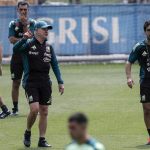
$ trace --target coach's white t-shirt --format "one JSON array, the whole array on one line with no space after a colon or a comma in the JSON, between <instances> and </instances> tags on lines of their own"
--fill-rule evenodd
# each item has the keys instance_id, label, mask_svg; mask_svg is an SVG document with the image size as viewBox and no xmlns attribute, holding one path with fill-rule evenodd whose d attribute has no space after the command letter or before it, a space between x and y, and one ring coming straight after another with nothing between
<instances>
[{"instance_id":1,"label":"coach's white t-shirt","mask_svg":"<svg viewBox=\"0 0 150 150\"><path fill-rule=\"evenodd\" d=\"M83 144L79 144L76 142L75 141L70 144L66 146L65 150L105 150L104 146L102 145L104 144L102 144L97 141L93 139L89 139L88 141Z\"/></svg>"}]
</instances>

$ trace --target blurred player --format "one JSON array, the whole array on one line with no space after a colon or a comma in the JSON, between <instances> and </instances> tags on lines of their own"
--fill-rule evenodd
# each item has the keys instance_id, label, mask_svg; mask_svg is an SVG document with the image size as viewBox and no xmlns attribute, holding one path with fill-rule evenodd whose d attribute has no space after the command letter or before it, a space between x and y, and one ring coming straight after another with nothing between
<instances>
[{"instance_id":1,"label":"blurred player","mask_svg":"<svg viewBox=\"0 0 150 150\"><path fill-rule=\"evenodd\" d=\"M34 28L35 21L32 19L28 18L29 6L30 5L26 2L20 1L22 2L18 2L17 9L19 16L19 18L14 20L15 21L11 21L9 25L9 39L10 43L14 44L23 38L23 33L27 32L29 30L33 32ZM22 58L20 54L15 54L13 53L11 61L11 65L10 67L11 73L11 77L13 81L12 84L12 100L13 102L12 115L17 115L18 113L18 104L19 92L19 88L23 72L23 65Z\"/></svg>"},{"instance_id":2,"label":"blurred player","mask_svg":"<svg viewBox=\"0 0 150 150\"><path fill-rule=\"evenodd\" d=\"M140 66L140 88L141 102L143 106L144 118L147 130L149 135L149 139L147 144L150 145L150 21L146 21L144 24L144 30L146 37L147 38L143 41L138 43L134 46L132 51L129 56L129 58L126 65L126 70L127 82L128 86L132 89L134 82L132 78L131 71L132 65L137 59Z\"/></svg>"},{"instance_id":3,"label":"blurred player","mask_svg":"<svg viewBox=\"0 0 150 150\"><path fill-rule=\"evenodd\" d=\"M63 79L62 81L61 75L56 57L56 56L52 47L46 42L47 40L48 34L48 30L52 29L52 26L48 25L45 21L40 21L35 24L35 29L34 36L31 40L27 39L33 35L29 32L25 33L23 39L16 43L13 49L15 53L22 53L23 57L24 69L24 73L23 86L25 89L26 96L28 100L30 107L30 112L27 119L27 128L24 135L24 144L26 147L30 147L31 141L31 129L37 117L38 111L39 113L39 136L40 134L38 146L41 147L51 147L51 145L49 145L45 139L45 136L47 125L48 106L51 104L51 94L52 92L51 87L51 83L49 75L50 66L51 66L56 77L58 82L59 91L62 95L64 91Z\"/></svg>"},{"instance_id":4,"label":"blurred player","mask_svg":"<svg viewBox=\"0 0 150 150\"><path fill-rule=\"evenodd\" d=\"M10 115L11 113L8 109L6 105L5 106L1 97L0 98L0 107L2 110L2 112L0 112L0 119L3 119Z\"/></svg>"},{"instance_id":5,"label":"blurred player","mask_svg":"<svg viewBox=\"0 0 150 150\"><path fill-rule=\"evenodd\" d=\"M71 137L73 140L73 142L66 147L65 150L103 150L105 149L103 145L94 139L90 137L88 133L87 134L88 121L87 117L84 114L80 113L77 113L73 114L73 115L69 117L68 122L69 134L70 132Z\"/></svg>"},{"instance_id":6,"label":"blurred player","mask_svg":"<svg viewBox=\"0 0 150 150\"><path fill-rule=\"evenodd\" d=\"M0 98L0 107L2 110L2 112L0 114L0 119L3 119L10 115L10 111L8 109L6 105L5 106L1 97ZM1 68L2 60L2 48L0 44L0 77L2 74L2 66Z\"/></svg>"}]
</instances>

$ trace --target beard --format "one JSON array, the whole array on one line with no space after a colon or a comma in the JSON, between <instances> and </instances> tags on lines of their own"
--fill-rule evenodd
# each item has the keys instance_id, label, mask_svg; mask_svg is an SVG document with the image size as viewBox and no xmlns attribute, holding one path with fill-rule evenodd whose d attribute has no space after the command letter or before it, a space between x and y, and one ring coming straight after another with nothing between
<instances>
[{"instance_id":1,"label":"beard","mask_svg":"<svg viewBox=\"0 0 150 150\"><path fill-rule=\"evenodd\" d=\"M148 36L147 37L147 41L150 41L150 35Z\"/></svg>"}]
</instances>

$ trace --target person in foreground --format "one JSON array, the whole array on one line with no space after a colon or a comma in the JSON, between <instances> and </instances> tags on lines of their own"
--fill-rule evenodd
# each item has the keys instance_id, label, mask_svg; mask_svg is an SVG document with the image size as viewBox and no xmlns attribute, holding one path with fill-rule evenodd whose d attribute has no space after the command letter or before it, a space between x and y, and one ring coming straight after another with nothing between
<instances>
[{"instance_id":1,"label":"person in foreground","mask_svg":"<svg viewBox=\"0 0 150 150\"><path fill-rule=\"evenodd\" d=\"M36 120L38 114L39 112L39 139L38 146L41 147L51 147L51 145L49 145L45 139L46 130L47 128L47 124L48 106L51 105L51 95L52 91L51 86L51 81L49 75L50 66L51 66L56 77L58 82L59 91L62 95L64 92L64 86L60 71L55 53L52 47L52 46L47 43L48 31L48 30L52 29L52 26L48 25L46 22L42 21L38 21L35 25L34 37L32 39L32 33L29 31L24 34L23 39L16 43L13 48L14 53L21 53L23 57L24 72L23 85L30 108L30 112L27 118L27 128L24 134L24 144L26 147L30 147L31 143L31 129Z\"/></svg>"},{"instance_id":2,"label":"person in foreground","mask_svg":"<svg viewBox=\"0 0 150 150\"><path fill-rule=\"evenodd\" d=\"M11 113L8 109L6 105L3 103L2 97L0 97L0 107L2 110L2 112L0 112L0 119L3 119L9 116Z\"/></svg>"},{"instance_id":3,"label":"person in foreground","mask_svg":"<svg viewBox=\"0 0 150 150\"><path fill-rule=\"evenodd\" d=\"M86 114L80 113L76 113L72 115L71 115L68 120L68 126L69 132L71 136L71 137L73 140L73 142L67 145L65 149L66 150L105 150L104 145L100 143L94 139L90 137L90 136L87 132L88 122L88 118L84 115Z\"/></svg>"},{"instance_id":4,"label":"person in foreground","mask_svg":"<svg viewBox=\"0 0 150 150\"><path fill-rule=\"evenodd\" d=\"M8 35L10 43L14 45L17 42L21 39L23 38L23 34L29 30L32 32L34 31L34 28L35 20L29 18L29 5L27 2L23 1L19 1L17 5L18 18L10 22L9 27L9 35ZM21 81L21 80L23 73L23 63L22 56L19 54L14 54L13 52L10 65L11 76L12 82L12 90L11 92L13 105L12 112L11 116L15 116L19 114L18 104L19 94L19 89Z\"/></svg>"},{"instance_id":5,"label":"person in foreground","mask_svg":"<svg viewBox=\"0 0 150 150\"><path fill-rule=\"evenodd\" d=\"M144 119L145 123L149 137L147 145L150 145L150 21L146 21L144 24L144 30L146 37L146 39L141 42L137 43L133 48L133 49L129 56L128 61L127 60L125 71L126 69L127 84L132 90L134 83L131 73L132 64L133 64L137 59L140 66L140 92L142 107L143 105Z\"/></svg>"},{"instance_id":6,"label":"person in foreground","mask_svg":"<svg viewBox=\"0 0 150 150\"><path fill-rule=\"evenodd\" d=\"M12 113L8 110L7 106L3 103L2 97L0 97L0 107L2 110L2 112L0 112L0 119L3 119L10 115ZM2 66L1 68L2 60L2 47L0 44L0 76L2 76Z\"/></svg>"}]
</instances>

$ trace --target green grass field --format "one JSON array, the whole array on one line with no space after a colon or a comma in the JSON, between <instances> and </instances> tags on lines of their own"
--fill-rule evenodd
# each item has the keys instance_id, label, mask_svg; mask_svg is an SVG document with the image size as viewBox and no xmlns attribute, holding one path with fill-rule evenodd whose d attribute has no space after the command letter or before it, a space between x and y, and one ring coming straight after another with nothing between
<instances>
[{"instance_id":1,"label":"green grass field","mask_svg":"<svg viewBox=\"0 0 150 150\"><path fill-rule=\"evenodd\" d=\"M139 102L139 95L138 72L138 65L135 65L133 69L133 76L135 80L135 86L131 91L126 85L126 81L124 71L124 64L106 64L108 65L100 64L95 65L62 65L61 68L63 75L65 83L65 93L62 97L58 93L56 81L53 75L53 105L49 109L48 125L47 136L48 141L53 145L53 150L63 150L64 145L70 141L69 137L67 133L66 122L68 116L73 112L80 111L84 112L88 115L90 119L89 132L96 138L102 142L106 146L106 150L126 150L149 149L150 147L143 146L147 139L147 135L143 121L142 108ZM10 117L4 120L0 120L0 150L23 150L25 149L22 143L23 138L23 134L26 126L26 118L28 111L28 105L25 98L23 89L21 88L19 108L20 106L20 113L19 117ZM10 95L11 91L11 83L8 66L4 66L3 69L4 70L3 75L0 79L0 95L5 99L5 103L11 108L11 99ZM28 150L33 150L37 149L38 133L37 122L34 126L32 133L32 146Z\"/></svg>"}]
</instances>

